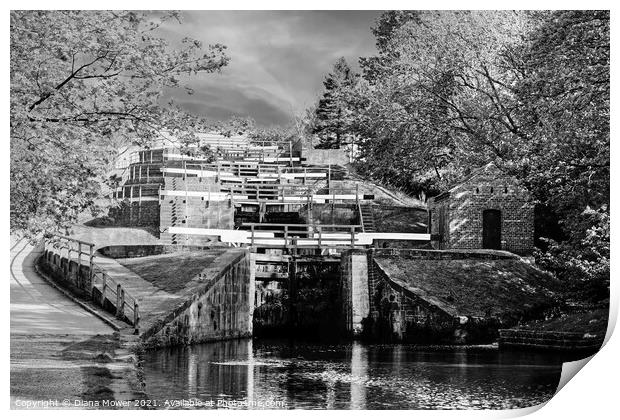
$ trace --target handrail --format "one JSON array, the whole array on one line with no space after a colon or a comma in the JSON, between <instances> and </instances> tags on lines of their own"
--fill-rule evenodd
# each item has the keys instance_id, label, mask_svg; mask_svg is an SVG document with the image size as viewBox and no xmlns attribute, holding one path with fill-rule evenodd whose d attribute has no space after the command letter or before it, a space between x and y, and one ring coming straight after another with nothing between
<instances>
[{"instance_id":1,"label":"handrail","mask_svg":"<svg viewBox=\"0 0 620 420\"><path fill-rule=\"evenodd\" d=\"M288 173L326 173L329 169L328 167L316 166L309 167L307 166L292 166L275 164L263 163L256 161L247 161L243 162L230 162L208 163L195 163L187 162L186 167L190 170L198 170L205 171L210 170L214 171L223 170L231 170L234 172L248 172L279 173L287 174ZM162 166L161 171L164 172L168 169L180 169L184 167L180 161L168 161Z\"/></svg>"},{"instance_id":2,"label":"handrail","mask_svg":"<svg viewBox=\"0 0 620 420\"><path fill-rule=\"evenodd\" d=\"M235 187L228 186L222 186L222 187L220 192L238 195L250 194L255 195L255 194L267 196L278 197L286 195L305 197L324 196L323 198L328 198L333 200L342 199L342 195L355 196L354 199L359 200L359 196L353 191L349 189L334 189L324 193L313 192L311 188L289 188L285 186L284 188L261 188L265 186L261 186L255 189L253 186Z\"/></svg>"},{"instance_id":3,"label":"handrail","mask_svg":"<svg viewBox=\"0 0 620 420\"><path fill-rule=\"evenodd\" d=\"M333 224L329 225L325 224L307 224L273 223L253 223L249 222L247 223L242 223L242 226L249 226L247 227L256 226L262 226L285 227L311 227L315 228L317 227L322 229L327 228L339 228L344 229L357 228L361 228L361 225L339 225Z\"/></svg>"},{"instance_id":4,"label":"handrail","mask_svg":"<svg viewBox=\"0 0 620 420\"><path fill-rule=\"evenodd\" d=\"M90 242L85 241L75 238L58 234L52 233L48 233L46 234L49 238L49 236L56 237L70 241L80 243L89 246L95 246L95 244Z\"/></svg>"},{"instance_id":5,"label":"handrail","mask_svg":"<svg viewBox=\"0 0 620 420\"><path fill-rule=\"evenodd\" d=\"M94 263L94 249L96 245L93 243L63 235L52 233L46 233L44 237L44 248L47 252L49 245L53 249L67 249L67 261L74 261L71 254L74 250L72 244L77 244L77 259L78 267L82 265L81 255L88 255L88 259L90 290L90 296L94 298L94 291L97 281L100 280L102 284L101 291L101 296L99 304L103 307L105 303L105 297L111 293L110 285L117 290L112 290L117 300L107 299L115 305L116 313L116 317L120 319L127 318L134 327L135 334L139 329L139 305L137 300L123 289L122 285L110 278L101 267ZM82 250L82 244L89 248L88 252ZM125 313L127 308L131 313L131 317ZM66 241L66 245L62 245L62 241ZM55 242L53 238L58 238ZM61 258L63 254L58 254Z\"/></svg>"},{"instance_id":6,"label":"handrail","mask_svg":"<svg viewBox=\"0 0 620 420\"><path fill-rule=\"evenodd\" d=\"M361 204L359 200L357 202L357 207L359 215L360 221L360 223L362 227L362 231L365 232L363 217L361 208Z\"/></svg>"},{"instance_id":7,"label":"handrail","mask_svg":"<svg viewBox=\"0 0 620 420\"><path fill-rule=\"evenodd\" d=\"M329 225L307 224L289 224L267 223L245 223L241 226L250 226L250 246L254 247L257 240L264 242L272 240L268 238L256 237L257 233L264 233L265 231L256 229L257 226L285 227L283 231L276 231L284 236L272 239L275 240L283 240L285 248L295 248L303 245L303 240L316 239L319 247L328 247L336 245L335 242L342 242L345 238L339 237L335 238L334 235L339 233L343 235L348 235L346 238L349 242L349 247L355 247L356 243L356 229L361 227L358 225ZM311 226L312 230L291 230L291 228L302 228ZM346 229L344 232L334 230L325 232L324 228L329 229L333 229L337 228ZM306 238L294 234L312 235ZM301 245L298 241L302 241Z\"/></svg>"}]
</instances>

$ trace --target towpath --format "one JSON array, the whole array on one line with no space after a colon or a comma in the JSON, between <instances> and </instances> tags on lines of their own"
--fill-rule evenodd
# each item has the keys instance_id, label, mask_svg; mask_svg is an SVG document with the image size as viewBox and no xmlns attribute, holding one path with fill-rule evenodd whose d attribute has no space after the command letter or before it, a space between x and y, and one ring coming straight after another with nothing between
<instances>
[{"instance_id":1,"label":"towpath","mask_svg":"<svg viewBox=\"0 0 620 420\"><path fill-rule=\"evenodd\" d=\"M122 375L112 375L113 366L93 359L93 355L106 353L114 354L118 341L113 336L113 329L51 286L35 271L34 264L41 252L24 240L18 240L11 237L10 283L10 385L11 407L17 409L27 408L56 401L58 405L51 408L77 408L74 401L91 401L131 397L132 393ZM63 401L69 401L68 405L63 405ZM128 367L122 366L124 372Z\"/></svg>"}]
</instances>

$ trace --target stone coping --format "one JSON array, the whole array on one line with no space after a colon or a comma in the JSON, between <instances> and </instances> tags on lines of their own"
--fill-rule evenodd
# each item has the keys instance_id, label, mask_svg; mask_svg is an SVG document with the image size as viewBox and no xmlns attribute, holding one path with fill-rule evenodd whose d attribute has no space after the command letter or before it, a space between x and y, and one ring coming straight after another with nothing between
<instances>
[{"instance_id":1,"label":"stone coping","mask_svg":"<svg viewBox=\"0 0 620 420\"><path fill-rule=\"evenodd\" d=\"M374 248L370 249L355 249L342 251L344 255L345 253L362 254L370 254L375 258L397 258L438 260L454 260L471 259L484 260L513 259L518 260L522 257L507 251L495 250L477 249L457 250L459 249L445 250L413 249L387 248Z\"/></svg>"}]
</instances>

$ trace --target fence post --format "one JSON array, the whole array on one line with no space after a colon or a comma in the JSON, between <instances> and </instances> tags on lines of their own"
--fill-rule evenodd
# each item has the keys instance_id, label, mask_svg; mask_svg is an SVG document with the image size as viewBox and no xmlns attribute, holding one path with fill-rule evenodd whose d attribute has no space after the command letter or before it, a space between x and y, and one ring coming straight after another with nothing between
<instances>
[{"instance_id":1,"label":"fence post","mask_svg":"<svg viewBox=\"0 0 620 420\"><path fill-rule=\"evenodd\" d=\"M133 223L133 201L134 191L134 187L133 183L130 187L130 193L129 212L129 222L132 223Z\"/></svg>"},{"instance_id":2,"label":"fence post","mask_svg":"<svg viewBox=\"0 0 620 420\"><path fill-rule=\"evenodd\" d=\"M133 316L134 334L135 335L139 334L139 307L138 303L134 300Z\"/></svg>"},{"instance_id":3,"label":"fence post","mask_svg":"<svg viewBox=\"0 0 620 420\"><path fill-rule=\"evenodd\" d=\"M285 225L284 230L284 239L285 243L284 244L287 249L288 247L288 241L289 237L288 232L288 225Z\"/></svg>"},{"instance_id":4,"label":"fence post","mask_svg":"<svg viewBox=\"0 0 620 420\"><path fill-rule=\"evenodd\" d=\"M351 226L351 247L354 247L355 245L355 227Z\"/></svg>"},{"instance_id":5,"label":"fence post","mask_svg":"<svg viewBox=\"0 0 620 420\"><path fill-rule=\"evenodd\" d=\"M122 305L121 296L122 291L121 286L120 284L117 284L117 289L116 298L117 296L116 303L116 317L119 318L120 318L121 313L122 309Z\"/></svg>"},{"instance_id":6,"label":"fence post","mask_svg":"<svg viewBox=\"0 0 620 420\"><path fill-rule=\"evenodd\" d=\"M92 285L93 276L94 272L93 268L94 262L94 244L90 244L89 247L89 278Z\"/></svg>"},{"instance_id":7,"label":"fence post","mask_svg":"<svg viewBox=\"0 0 620 420\"><path fill-rule=\"evenodd\" d=\"M331 179L331 163L329 163L328 166L328 173L327 184L328 188L330 187Z\"/></svg>"},{"instance_id":8,"label":"fence post","mask_svg":"<svg viewBox=\"0 0 620 420\"><path fill-rule=\"evenodd\" d=\"M293 164L292 145L292 140L289 140L289 164L292 168Z\"/></svg>"},{"instance_id":9,"label":"fence post","mask_svg":"<svg viewBox=\"0 0 620 420\"><path fill-rule=\"evenodd\" d=\"M81 265L81 261L82 247L82 243L80 242L78 242L77 261L78 259L78 274L79 272L79 268Z\"/></svg>"},{"instance_id":10,"label":"fence post","mask_svg":"<svg viewBox=\"0 0 620 420\"><path fill-rule=\"evenodd\" d=\"M102 275L103 279L102 281L101 302L101 307L104 308L105 304L105 296L107 284L106 279L106 275L103 271Z\"/></svg>"}]
</instances>

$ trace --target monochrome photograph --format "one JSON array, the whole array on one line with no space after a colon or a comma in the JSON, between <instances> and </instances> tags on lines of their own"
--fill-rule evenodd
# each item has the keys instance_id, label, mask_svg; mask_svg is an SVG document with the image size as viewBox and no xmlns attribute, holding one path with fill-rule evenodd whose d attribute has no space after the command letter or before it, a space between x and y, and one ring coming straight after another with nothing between
<instances>
[{"instance_id":1,"label":"monochrome photograph","mask_svg":"<svg viewBox=\"0 0 620 420\"><path fill-rule=\"evenodd\" d=\"M10 410L151 410L516 410L545 405L557 392L565 363L594 356L605 342L610 316L610 10L381 10L369 10L10 10L10 19L10 287Z\"/></svg>"}]
</instances>

